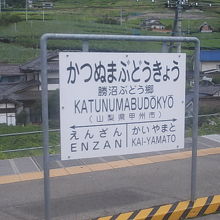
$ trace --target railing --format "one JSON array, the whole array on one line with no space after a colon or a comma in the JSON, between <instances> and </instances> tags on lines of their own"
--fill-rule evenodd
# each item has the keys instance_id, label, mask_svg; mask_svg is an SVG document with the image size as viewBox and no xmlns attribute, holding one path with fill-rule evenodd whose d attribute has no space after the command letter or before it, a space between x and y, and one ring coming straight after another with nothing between
<instances>
[{"instance_id":1,"label":"railing","mask_svg":"<svg viewBox=\"0 0 220 220\"><path fill-rule=\"evenodd\" d=\"M17 149L9 149L0 151L0 153L9 153L20 152L36 150L42 150L43 148L43 146L34 147L30 146L30 147L21 148ZM13 133L5 134L0 134L0 138L3 137L19 136L35 134L41 134L44 132L42 131L30 131L28 132ZM212 114L203 114L197 116L200 118L216 117L220 117L220 113L214 113ZM50 129L49 132L60 132L60 129ZM58 144L59 145L49 146L50 149L55 148L57 148L61 146ZM189 119L193 118L193 116L186 116L185 119Z\"/></svg>"}]
</instances>

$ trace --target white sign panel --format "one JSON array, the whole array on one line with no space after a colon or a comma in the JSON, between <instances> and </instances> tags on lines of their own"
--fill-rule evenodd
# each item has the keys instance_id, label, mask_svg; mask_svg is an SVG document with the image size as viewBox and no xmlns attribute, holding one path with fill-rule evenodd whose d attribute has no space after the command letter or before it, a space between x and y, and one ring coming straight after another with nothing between
<instances>
[{"instance_id":1,"label":"white sign panel","mask_svg":"<svg viewBox=\"0 0 220 220\"><path fill-rule=\"evenodd\" d=\"M62 160L85 158L130 154L184 148L184 126L185 104L185 72L186 58L185 54L176 53L85 53L61 52L59 56L60 64L60 101L61 123L61 156Z\"/></svg>"}]
</instances>

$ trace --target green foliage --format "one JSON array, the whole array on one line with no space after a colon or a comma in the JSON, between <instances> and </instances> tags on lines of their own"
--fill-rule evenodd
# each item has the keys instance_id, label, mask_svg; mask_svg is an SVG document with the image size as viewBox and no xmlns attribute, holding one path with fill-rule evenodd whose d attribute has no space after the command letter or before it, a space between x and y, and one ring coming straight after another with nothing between
<instances>
[{"instance_id":1,"label":"green foliage","mask_svg":"<svg viewBox=\"0 0 220 220\"><path fill-rule=\"evenodd\" d=\"M43 14L41 9L28 10L28 21L16 22L16 25L11 23L6 26L0 26L1 37L13 41L9 44L4 44L0 43L0 61L12 63L23 63L30 60L38 55L39 41L42 34L47 33L65 33L88 34L114 34L129 35L133 34L144 35L164 35L170 36L170 33L160 33L141 30L140 27L142 20L148 17L148 12L173 13L173 10L162 7L160 1L155 1L155 3L143 1L126 0L111 1L113 0L55 0L53 9L44 11L44 17L45 21L43 21ZM183 14L189 14L189 18L182 21L183 34L186 36L197 36L201 41L202 48L217 48L220 43L220 32L210 33L198 33L199 26L204 22L204 19L190 19L190 9L188 12L184 11ZM111 44L103 41L98 43L91 42L90 47L90 51L136 51L159 52L161 48L158 43L146 43L137 45L132 43L122 42L116 46L115 42ZM80 41L49 41L48 49L73 49L80 50L82 46ZM198 14L204 13L207 17L206 21L213 26L215 31L220 30L220 25L217 11L210 8ZM173 17L165 19L161 19L161 22L166 25L166 28L171 29L173 22ZM11 13L25 20L25 11L15 11ZM15 2L20 2L23 0L11 0L15 6ZM122 13L122 25L115 25L120 23L120 17ZM192 48L190 45L187 45L187 52ZM4 18L5 11L2 15Z\"/></svg>"},{"instance_id":2,"label":"green foliage","mask_svg":"<svg viewBox=\"0 0 220 220\"><path fill-rule=\"evenodd\" d=\"M4 29L0 29L2 37L6 37L13 38L14 41L13 46L22 46L26 48L39 48L39 39L42 34L47 32L70 33L83 33L112 34L134 34L134 30L139 29L141 22L141 18L143 19L146 14L146 10L152 9L153 11L158 10L157 3L145 2L141 1L137 2L132 0L123 1L125 0L114 1L108 0L85 0L81 1L77 0L57 0L55 3L55 9L45 12L45 19L48 21L42 22L42 11L38 10L28 11L28 22L18 22L16 29L11 25ZM65 42L63 49L80 49L80 44L73 42L73 47L71 48L71 43ZM198 20L190 20L191 27L196 28L204 21L196 19ZM160 21L169 27L173 24L172 19L164 19ZM120 20L120 14L122 9L123 11L123 25L111 25L114 24L118 24ZM139 34L142 35L155 35L155 33L147 32L142 30ZM50 49L57 47L61 49L63 48L54 42L50 45ZM12 12L17 15L25 17L25 12ZM183 26L184 28L188 26L187 22L183 22ZM61 6L66 10L59 10ZM106 45L104 43L102 47L103 49ZM128 47L124 50L130 50ZM210 37L209 41L213 41ZM216 24L219 24L216 19ZM3 59L7 59L3 56L2 54ZM0 53L0 60L1 58L1 51ZM169 9L163 9L163 11Z\"/></svg>"},{"instance_id":3,"label":"green foliage","mask_svg":"<svg viewBox=\"0 0 220 220\"><path fill-rule=\"evenodd\" d=\"M120 23L118 19L111 17L110 17L107 15L103 16L105 17L99 18L95 21L98 23L105 24L114 24L119 25Z\"/></svg>"},{"instance_id":4,"label":"green foliage","mask_svg":"<svg viewBox=\"0 0 220 220\"><path fill-rule=\"evenodd\" d=\"M220 84L220 76L215 75L217 76L213 76L212 82L216 84Z\"/></svg>"},{"instance_id":5,"label":"green foliage","mask_svg":"<svg viewBox=\"0 0 220 220\"><path fill-rule=\"evenodd\" d=\"M22 20L21 16L20 16L16 14L8 13L4 13L0 18L0 25L7 25L11 23L16 23L22 21Z\"/></svg>"},{"instance_id":6,"label":"green foliage","mask_svg":"<svg viewBox=\"0 0 220 220\"><path fill-rule=\"evenodd\" d=\"M199 135L216 134L220 134L220 117L218 116L212 117L214 116L210 117L209 117L205 119L200 119L201 122L201 120L204 122L200 123L199 131Z\"/></svg>"},{"instance_id":7,"label":"green foliage","mask_svg":"<svg viewBox=\"0 0 220 220\"><path fill-rule=\"evenodd\" d=\"M26 48L22 46L17 45L10 43L12 44L1 43L0 41L0 62L5 62L18 64L23 63L34 58L34 57L38 56L38 49L28 48Z\"/></svg>"},{"instance_id":8,"label":"green foliage","mask_svg":"<svg viewBox=\"0 0 220 220\"><path fill-rule=\"evenodd\" d=\"M16 116L16 120L17 124L24 125L26 124L27 118L27 113L23 110L18 114Z\"/></svg>"},{"instance_id":9,"label":"green foliage","mask_svg":"<svg viewBox=\"0 0 220 220\"><path fill-rule=\"evenodd\" d=\"M52 128L59 128L60 126L60 113L59 96L59 90L56 90L51 92L48 99L50 100L48 100L49 116L49 127Z\"/></svg>"},{"instance_id":10,"label":"green foliage","mask_svg":"<svg viewBox=\"0 0 220 220\"><path fill-rule=\"evenodd\" d=\"M41 100L36 100L34 104L31 106L30 113L31 121L34 123L40 123L42 122L41 111L42 113L41 107L42 109Z\"/></svg>"},{"instance_id":11,"label":"green foliage","mask_svg":"<svg viewBox=\"0 0 220 220\"><path fill-rule=\"evenodd\" d=\"M15 8L24 8L26 4L26 0L7 0L7 4L12 7Z\"/></svg>"},{"instance_id":12,"label":"green foliage","mask_svg":"<svg viewBox=\"0 0 220 220\"><path fill-rule=\"evenodd\" d=\"M217 106L213 104L213 106L211 105L206 105L200 106L199 110L199 114L201 115L212 114L219 113L220 111L219 106L218 108L218 104Z\"/></svg>"},{"instance_id":13,"label":"green foliage","mask_svg":"<svg viewBox=\"0 0 220 220\"><path fill-rule=\"evenodd\" d=\"M42 145L42 134L38 133L37 134L19 135L15 136L1 137L0 145L0 159L29 156L36 155L40 155L42 154L42 150L35 150L19 151L12 153L2 153L1 151L14 150L29 148L34 147L41 147ZM18 126L12 126L0 125L0 133L3 134L18 133L30 131L37 131L41 130L41 126L36 125ZM57 146L59 142L60 137L59 132L50 132L49 138L50 138L49 144L52 146L51 151L53 153L57 153L59 150Z\"/></svg>"},{"instance_id":14,"label":"green foliage","mask_svg":"<svg viewBox=\"0 0 220 220\"><path fill-rule=\"evenodd\" d=\"M48 101L49 115L49 119L58 119L60 114L59 101L59 91L58 89L54 91L51 91L49 96L48 99L49 99Z\"/></svg>"}]
</instances>

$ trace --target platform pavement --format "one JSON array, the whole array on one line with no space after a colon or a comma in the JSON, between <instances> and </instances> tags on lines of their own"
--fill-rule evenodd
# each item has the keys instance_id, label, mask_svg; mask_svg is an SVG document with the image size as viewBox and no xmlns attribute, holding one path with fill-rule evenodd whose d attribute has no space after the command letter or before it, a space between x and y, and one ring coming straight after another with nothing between
<instances>
[{"instance_id":1,"label":"platform pavement","mask_svg":"<svg viewBox=\"0 0 220 220\"><path fill-rule=\"evenodd\" d=\"M214 214L214 215L199 217L195 219L197 220L220 220L220 214Z\"/></svg>"},{"instance_id":2,"label":"platform pavement","mask_svg":"<svg viewBox=\"0 0 220 220\"><path fill-rule=\"evenodd\" d=\"M108 170L97 172L82 173L78 175L73 175L56 177L51 179L51 192L52 202L51 215L53 220L84 219L92 218L143 208L189 199L190 195L190 173L191 165L190 158L185 159L154 163L144 166L131 166L120 169ZM0 219L6 219L13 220L17 219L28 220L38 220L43 219L43 182L41 178L33 181L26 181L0 185ZM207 196L216 194L220 194L220 164L220 154L207 155L198 159L198 177L197 196ZM20 158L11 160L0 161L0 169L3 176L28 172L42 171L42 161L41 157L32 157L24 160ZM151 154L129 155L121 157L98 158L92 159L61 162L58 156L53 156L50 163L52 169L56 168L94 164L130 159L141 158L156 154ZM199 150L220 147L220 143L218 140L219 135L213 136L199 137ZM191 145L189 139L186 139L185 149L177 151L179 152L190 151ZM208 217L203 217L204 219L215 220L217 215L213 215ZM165 153L157 152L156 155L162 155Z\"/></svg>"},{"instance_id":3,"label":"platform pavement","mask_svg":"<svg viewBox=\"0 0 220 220\"><path fill-rule=\"evenodd\" d=\"M0 176L10 175L24 173L43 171L43 156L31 156L33 157L28 157L16 158L12 159L0 160ZM163 152L145 153L139 154L119 156L115 156L100 158L82 159L66 161L60 161L60 155L50 155L50 169L56 169L66 167L78 166L82 165L106 162L122 160L134 158L143 157L151 155L158 155L162 154L167 153L167 151ZM220 135L209 135L203 136L198 138L198 149L217 147L220 147ZM179 152L187 150L188 152L191 148L191 138L185 138L185 148L178 151ZM168 152L176 152L176 150Z\"/></svg>"}]
</instances>

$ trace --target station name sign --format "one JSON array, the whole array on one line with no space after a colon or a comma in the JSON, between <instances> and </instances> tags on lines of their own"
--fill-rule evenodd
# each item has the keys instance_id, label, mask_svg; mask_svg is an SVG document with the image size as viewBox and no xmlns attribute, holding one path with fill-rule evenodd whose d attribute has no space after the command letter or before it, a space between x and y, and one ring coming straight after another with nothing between
<instances>
[{"instance_id":1,"label":"station name sign","mask_svg":"<svg viewBox=\"0 0 220 220\"><path fill-rule=\"evenodd\" d=\"M60 52L59 57L60 91L61 142L61 160L87 158L131 154L167 150L184 148L185 89L186 65L186 55L181 53L114 53Z\"/></svg>"}]
</instances>

